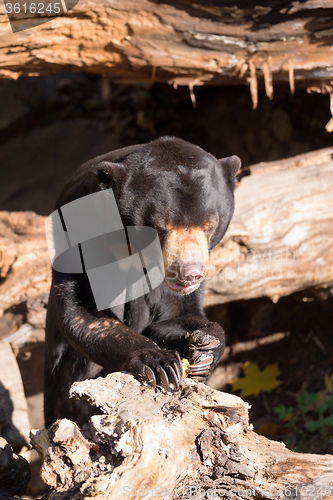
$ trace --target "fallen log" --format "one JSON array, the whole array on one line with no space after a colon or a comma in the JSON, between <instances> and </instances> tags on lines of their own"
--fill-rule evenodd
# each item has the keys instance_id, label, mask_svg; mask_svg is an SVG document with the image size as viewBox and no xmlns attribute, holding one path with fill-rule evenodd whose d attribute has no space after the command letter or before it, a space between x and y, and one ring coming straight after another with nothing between
<instances>
[{"instance_id":1,"label":"fallen log","mask_svg":"<svg viewBox=\"0 0 333 500\"><path fill-rule=\"evenodd\" d=\"M67 498L82 500L93 497L98 500L151 498L155 496L170 500L185 498L201 499L206 498L265 499L291 498L308 499L333 498L333 455L321 456L291 452L282 444L258 435L252 430L248 420L248 404L236 396L219 392L199 383L186 379L180 393L172 394L142 385L129 374L115 373L103 378L75 383L70 391L73 397L86 399L103 413L92 417L83 431L76 424L66 419L57 421L49 430L31 431L31 444L43 456L42 477L51 490L47 500L59 500Z\"/></svg>"},{"instance_id":2,"label":"fallen log","mask_svg":"<svg viewBox=\"0 0 333 500\"><path fill-rule=\"evenodd\" d=\"M246 176L242 178L235 194L236 211L223 241L211 252L211 268L207 280L204 304L208 306L236 300L267 296L276 301L282 296L307 288L333 286L333 247L332 243L333 225L333 147L278 161L254 165L244 170ZM30 212L0 212L0 339L16 331L24 321L38 329L42 328L46 312L47 295L49 291L51 271L44 226L45 218ZM16 313L18 304L24 304L24 316Z\"/></svg>"},{"instance_id":3,"label":"fallen log","mask_svg":"<svg viewBox=\"0 0 333 500\"><path fill-rule=\"evenodd\" d=\"M325 1L307 0L300 2L265 2L264 6L242 1L238 2L236 7L235 2L171 0L163 3L150 0L130 0L120 3L115 0L67 0L62 3L60 18L45 10L40 16L31 12L25 13L22 3L9 0L0 5L0 39L1 77L16 78L21 75L38 76L67 70L88 71L101 74L115 82L167 82L177 85L189 85L193 97L193 86L207 84L249 84L254 106L257 102L258 79L264 84L268 97L273 97L273 81L289 81L292 93L298 83L325 91L330 87L333 74L332 0Z\"/></svg>"},{"instance_id":4,"label":"fallen log","mask_svg":"<svg viewBox=\"0 0 333 500\"><path fill-rule=\"evenodd\" d=\"M31 427L29 421L27 404L24 392L21 375L12 349L9 343L0 341L0 406L1 410L0 425L0 434L1 438L5 438L14 449L21 451L23 446L27 449L29 433Z\"/></svg>"},{"instance_id":5,"label":"fallen log","mask_svg":"<svg viewBox=\"0 0 333 500\"><path fill-rule=\"evenodd\" d=\"M36 310L36 301L46 300L46 296L49 292L51 277L50 262L45 234L45 217L37 215L32 212L0 212L0 339L3 332L3 338L16 331L22 323L20 316L24 316L26 321L28 318L31 324L36 324L36 314L39 314L38 326L41 327L44 322L40 317L41 309ZM10 308L24 303L25 307L18 311L16 306L12 311ZM44 319L46 315L46 310L44 306ZM7 316L3 316L6 310Z\"/></svg>"},{"instance_id":6,"label":"fallen log","mask_svg":"<svg viewBox=\"0 0 333 500\"><path fill-rule=\"evenodd\" d=\"M211 271L206 287L205 306L236 300L268 296L275 302L281 297L303 289L319 286L330 286L333 282L333 163L332 158L333 148L326 149L275 162L263 163L249 167L245 173L251 174L242 179L235 195L235 213L229 228L222 242L211 253Z\"/></svg>"}]
</instances>

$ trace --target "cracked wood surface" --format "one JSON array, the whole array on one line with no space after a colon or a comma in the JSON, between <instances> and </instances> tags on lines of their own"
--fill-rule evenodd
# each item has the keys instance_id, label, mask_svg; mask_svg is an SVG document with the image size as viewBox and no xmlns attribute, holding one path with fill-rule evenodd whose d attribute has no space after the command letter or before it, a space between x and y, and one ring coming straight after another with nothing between
<instances>
[{"instance_id":1,"label":"cracked wood surface","mask_svg":"<svg viewBox=\"0 0 333 500\"><path fill-rule=\"evenodd\" d=\"M333 284L333 163L333 147L274 162L263 162L245 169L249 176L243 177L235 193L235 212L228 230L222 242L212 250L210 260L210 275L206 281L206 293L204 301L205 306L236 300L268 296L275 302L281 297L303 289L321 285L325 286Z\"/></svg>"},{"instance_id":2,"label":"cracked wood surface","mask_svg":"<svg viewBox=\"0 0 333 500\"><path fill-rule=\"evenodd\" d=\"M248 420L248 404L236 396L220 392L185 378L181 391L176 393L165 393L161 390L142 385L130 374L114 373L106 377L74 383L71 390L72 396L86 399L104 414L93 416L83 431L67 419L59 420L48 430L31 432L32 445L43 456L42 478L52 489L47 500L86 499L93 497L98 500L151 498L153 492L162 498L172 500L191 498L197 500L205 498L266 499L292 498L307 499L333 498L333 455L299 454L286 449L285 445L258 435L252 430Z\"/></svg>"},{"instance_id":3,"label":"cracked wood surface","mask_svg":"<svg viewBox=\"0 0 333 500\"><path fill-rule=\"evenodd\" d=\"M77 5L63 16L38 26L33 19L22 19L15 21L22 30L12 34L4 4L0 3L0 76L16 78L20 75L43 75L66 70L87 71L102 74L116 82L169 82L175 85L230 84L249 84L254 105L256 104L257 78L265 85L267 95L272 98L274 81L289 81L291 92L299 82L325 90L333 78L333 0L311 0L286 2L279 0L264 2L262 6L246 0L236 3L228 0L222 3L217 0L169 0L162 2L158 0L128 0L121 2L114 0L80 0Z\"/></svg>"}]
</instances>

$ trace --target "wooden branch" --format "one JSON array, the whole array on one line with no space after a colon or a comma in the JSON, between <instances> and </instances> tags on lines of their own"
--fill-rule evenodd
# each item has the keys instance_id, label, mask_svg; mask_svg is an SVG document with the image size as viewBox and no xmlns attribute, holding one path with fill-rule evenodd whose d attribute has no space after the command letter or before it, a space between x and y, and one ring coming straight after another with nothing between
<instances>
[{"instance_id":1,"label":"wooden branch","mask_svg":"<svg viewBox=\"0 0 333 500\"><path fill-rule=\"evenodd\" d=\"M72 422L66 419L58 421L47 431L33 431L31 437L33 446L43 456L42 479L53 489L47 500L63 499L82 500L93 497L97 500L151 498L153 494L171 500L186 498L204 498L273 499L289 497L303 499L311 497L315 500L333 497L333 455L322 456L290 452L282 443L271 441L254 433L248 422L248 405L238 397L216 391L206 386L187 379L183 383L182 392L173 395L142 385L129 374L115 373L104 378L75 383L70 391L74 397L88 399L91 404L102 410L103 415L94 415L83 432Z\"/></svg>"},{"instance_id":2,"label":"wooden branch","mask_svg":"<svg viewBox=\"0 0 333 500\"><path fill-rule=\"evenodd\" d=\"M157 2L153 0L128 0L121 2L114 0L80 0L76 6L66 14L39 26L38 21L19 13L13 23L15 29L24 30L12 34L4 4L0 4L0 40L1 76L16 78L20 75L43 75L67 70L88 71L101 74L116 82L169 82L175 85L230 84L250 84L253 103L257 102L257 79L264 84L268 97L273 97L273 84L279 81L289 81L291 93L299 82L325 90L333 78L332 23L333 0L307 0L300 2L265 2L265 6L259 6L254 3L241 1L236 6L233 2L172 0L165 2Z\"/></svg>"},{"instance_id":3,"label":"wooden branch","mask_svg":"<svg viewBox=\"0 0 333 500\"><path fill-rule=\"evenodd\" d=\"M333 156L333 147L329 147L302 154L300 154L289 158L267 162L262 162L242 169L240 176L242 178L246 176L266 173L275 171L288 170L299 168L309 167L314 165L318 166L330 162Z\"/></svg>"}]
</instances>

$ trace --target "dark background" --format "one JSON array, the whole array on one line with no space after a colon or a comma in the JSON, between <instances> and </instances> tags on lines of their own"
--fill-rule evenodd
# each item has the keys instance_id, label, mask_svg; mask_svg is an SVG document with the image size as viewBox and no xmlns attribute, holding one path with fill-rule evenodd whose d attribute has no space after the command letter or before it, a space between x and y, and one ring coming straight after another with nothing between
<instances>
[{"instance_id":1,"label":"dark background","mask_svg":"<svg viewBox=\"0 0 333 500\"><path fill-rule=\"evenodd\" d=\"M88 74L65 73L43 78L20 78L16 81L0 80L0 210L33 210L45 216L52 211L55 199L61 188L72 172L85 161L102 153L131 144L147 142L162 135L174 135L197 144L218 157L236 154L241 158L244 166L262 161L269 161L332 145L332 136L323 128L330 118L329 95L308 94L305 89L297 89L295 95L291 96L287 85L275 89L274 99L270 102L262 89L259 94L259 105L257 110L253 111L249 89L243 86L235 87L194 87L197 108L193 107L187 86L174 89L166 84L146 85L117 85L102 77Z\"/></svg>"}]
</instances>

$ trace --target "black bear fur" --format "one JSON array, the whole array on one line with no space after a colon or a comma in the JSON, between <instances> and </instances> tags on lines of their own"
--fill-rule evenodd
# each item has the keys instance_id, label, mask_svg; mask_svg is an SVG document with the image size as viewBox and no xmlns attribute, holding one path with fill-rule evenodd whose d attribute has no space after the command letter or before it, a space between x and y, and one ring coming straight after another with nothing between
<instances>
[{"instance_id":1,"label":"black bear fur","mask_svg":"<svg viewBox=\"0 0 333 500\"><path fill-rule=\"evenodd\" d=\"M240 159L234 156L219 160L199 147L174 137L163 137L147 144L131 146L99 156L81 166L65 186L56 204L58 208L76 199L103 189L112 188L124 226L150 226L157 230L163 251L171 240L178 253L177 262L172 263L177 277L177 290L171 289L166 281L146 295L127 303L124 307L97 311L86 274L64 274L53 270L50 297L47 313L44 403L45 423L48 428L56 419L65 417L83 425L92 413L89 404L68 399L69 389L73 382L105 375L124 369L130 371L138 378L168 389L179 389L181 373L180 356L190 360L189 375L204 382L222 357L225 345L224 332L220 325L207 320L202 305L207 264L202 256L206 251L199 246L207 247L207 254L221 240L227 229L234 210L234 198L235 176L240 167ZM184 279L182 272L188 262L181 262L187 245L192 245L193 252L197 257L198 276L190 269ZM186 292L193 287L192 293Z\"/></svg>"}]
</instances>

